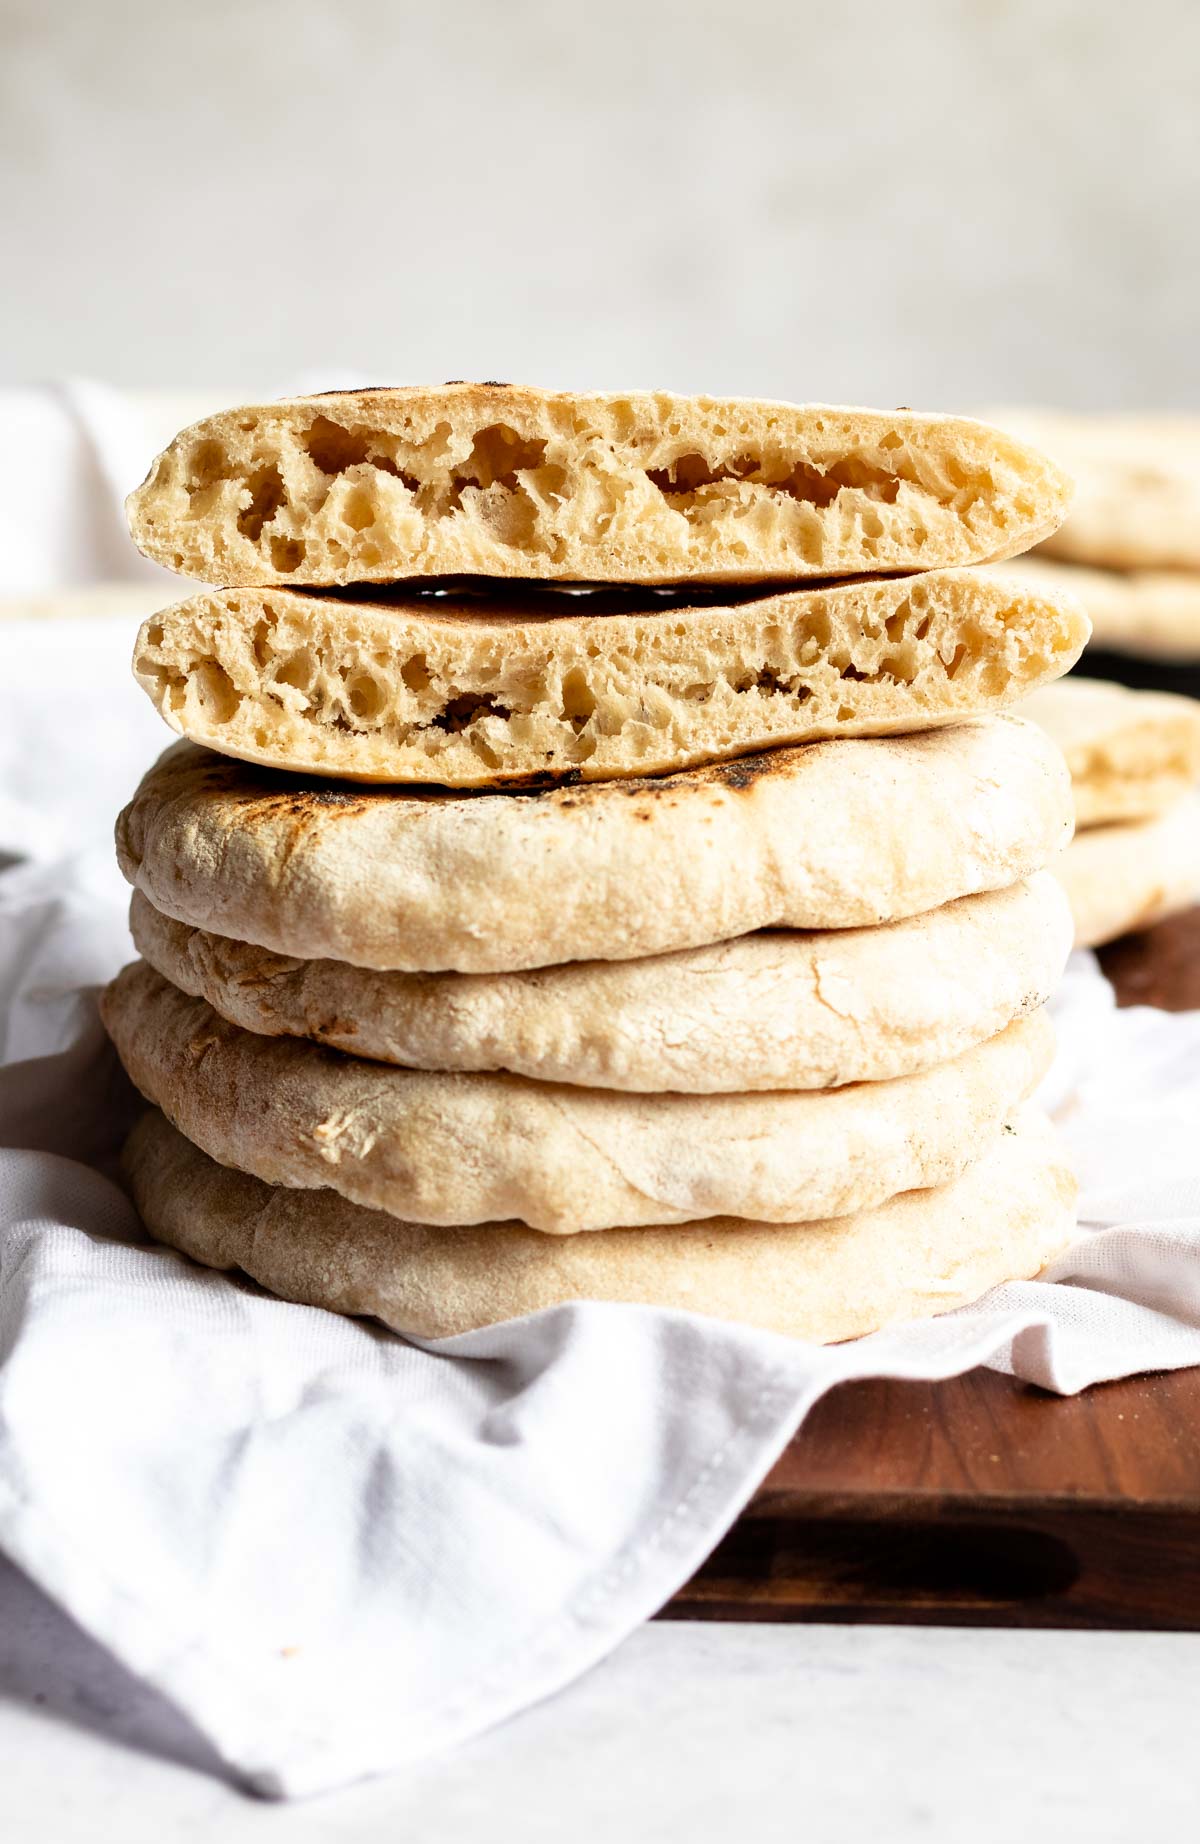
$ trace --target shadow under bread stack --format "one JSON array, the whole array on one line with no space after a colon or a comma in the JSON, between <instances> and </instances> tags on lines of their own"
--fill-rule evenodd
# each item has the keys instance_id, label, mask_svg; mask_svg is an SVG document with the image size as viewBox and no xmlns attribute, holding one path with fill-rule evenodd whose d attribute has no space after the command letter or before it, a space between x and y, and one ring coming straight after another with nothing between
<instances>
[{"instance_id":1,"label":"shadow under bread stack","mask_svg":"<svg viewBox=\"0 0 1200 1844\"><path fill-rule=\"evenodd\" d=\"M672 1305L825 1341L969 1302L999 1280L1037 1273L1072 1235L1074 1182L1047 1122L1027 1104L1051 1056L1043 1006L1071 945L1068 906L1048 866L1072 832L1071 787L1061 752L1041 728L1005 709L1073 664L1088 626L1070 597L1015 586L973 566L1016 554L1061 522L1070 484L1040 453L980 424L940 417L656 395L560 396L495 385L340 394L236 410L183 432L129 503L138 545L168 567L221 583L145 623L134 671L181 740L150 770L117 827L140 958L107 988L103 1016L129 1074L152 1105L126 1149L130 1184L149 1231L204 1263L242 1270L278 1294L438 1337L574 1298Z\"/></svg>"}]
</instances>

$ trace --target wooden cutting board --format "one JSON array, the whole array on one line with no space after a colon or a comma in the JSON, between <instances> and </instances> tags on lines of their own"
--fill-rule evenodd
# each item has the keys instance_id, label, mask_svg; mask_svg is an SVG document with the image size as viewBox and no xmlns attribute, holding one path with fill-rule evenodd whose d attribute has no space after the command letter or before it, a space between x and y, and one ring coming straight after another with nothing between
<instances>
[{"instance_id":1,"label":"wooden cutting board","mask_svg":"<svg viewBox=\"0 0 1200 1844\"><path fill-rule=\"evenodd\" d=\"M876 1381L842 1385L819 1403L725 1540L663 1613L672 1618L1200 1629L1200 1369L1130 1379L1062 1399L983 1369L941 1384ZM1200 908L1104 951L1101 957L1123 1003L1155 1003L1173 1009L1200 1008Z\"/></svg>"}]
</instances>

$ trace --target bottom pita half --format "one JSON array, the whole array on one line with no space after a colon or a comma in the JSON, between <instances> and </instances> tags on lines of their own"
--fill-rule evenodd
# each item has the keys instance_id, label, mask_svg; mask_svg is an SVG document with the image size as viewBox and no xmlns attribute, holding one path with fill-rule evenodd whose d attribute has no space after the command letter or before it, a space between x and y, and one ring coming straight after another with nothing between
<instances>
[{"instance_id":1,"label":"bottom pita half","mask_svg":"<svg viewBox=\"0 0 1200 1844\"><path fill-rule=\"evenodd\" d=\"M894 1080L826 1090L712 1095L634 1094L532 1081L508 1074L450 1074L393 1068L294 1039L259 1037L229 1024L203 1001L183 995L144 963L133 963L104 991L101 1011L124 1065L139 1090L210 1156L270 1182L300 1189L328 1187L352 1201L408 1220L454 1225L514 1219L554 1235L729 1215L778 1222L822 1219L872 1207L898 1192L947 1182L965 1167L1037 1085L1050 1059L1054 1035L1043 1012L1032 1014L947 1064Z\"/></svg>"},{"instance_id":2,"label":"bottom pita half","mask_svg":"<svg viewBox=\"0 0 1200 1844\"><path fill-rule=\"evenodd\" d=\"M1148 927L1200 901L1200 799L1190 795L1157 818L1126 824L1097 827L1077 835L1053 868L1065 888L1074 918L1076 946L1098 947L1131 931Z\"/></svg>"},{"instance_id":3,"label":"bottom pita half","mask_svg":"<svg viewBox=\"0 0 1200 1844\"><path fill-rule=\"evenodd\" d=\"M482 787L549 776L588 780L669 772L772 747L832 737L909 732L998 708L1068 669L1081 652L1089 628L1077 603L964 568L761 594L722 605L685 596L673 604L650 592L516 592L350 602L281 588L206 591L144 623L135 650L135 675L167 722L180 733L235 757L273 767L370 781Z\"/></svg>"},{"instance_id":4,"label":"bottom pita half","mask_svg":"<svg viewBox=\"0 0 1200 1844\"><path fill-rule=\"evenodd\" d=\"M209 1267L241 1271L282 1298L347 1314L372 1315L397 1332L424 1338L442 1338L574 1300L612 1301L682 1309L823 1343L856 1337L900 1320L933 1315L972 1302L1002 1280L1033 1277L1070 1242L1075 1228L1075 1181L1051 1126L1039 1112L1025 1108L966 1172L938 1189L910 1192L857 1215L805 1225L777 1225L722 1219L697 1224L608 1231L556 1240L511 1223L435 1230L352 1204L330 1192L280 1189L215 1163L153 1111L137 1125L126 1147L126 1168L137 1207L150 1234Z\"/></svg>"},{"instance_id":5,"label":"bottom pita half","mask_svg":"<svg viewBox=\"0 0 1200 1844\"><path fill-rule=\"evenodd\" d=\"M1070 771L1077 829L1153 816L1165 811L1200 780L1200 700L1167 692L1132 690L1121 684L1073 675L1033 694L1021 707L1021 712L1042 726L1062 750Z\"/></svg>"}]
</instances>

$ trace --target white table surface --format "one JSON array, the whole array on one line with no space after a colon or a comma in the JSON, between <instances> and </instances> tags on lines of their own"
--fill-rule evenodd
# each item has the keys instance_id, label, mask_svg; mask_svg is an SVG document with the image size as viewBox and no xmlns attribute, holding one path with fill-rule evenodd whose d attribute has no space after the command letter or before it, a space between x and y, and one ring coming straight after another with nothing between
<instances>
[{"instance_id":1,"label":"white table surface","mask_svg":"<svg viewBox=\"0 0 1200 1844\"><path fill-rule=\"evenodd\" d=\"M942 1843L1152 1844L1195 1836L1200 1759L1195 1739L1200 1696L1200 1635L680 1624L650 1625L572 1689L426 1768L291 1806L244 1797L203 1766L205 1749L151 1693L122 1675L10 1566L0 1563L0 1835L6 1844L152 1844L398 1840L444 1844L675 1844L753 1838L754 1844Z\"/></svg>"}]
</instances>

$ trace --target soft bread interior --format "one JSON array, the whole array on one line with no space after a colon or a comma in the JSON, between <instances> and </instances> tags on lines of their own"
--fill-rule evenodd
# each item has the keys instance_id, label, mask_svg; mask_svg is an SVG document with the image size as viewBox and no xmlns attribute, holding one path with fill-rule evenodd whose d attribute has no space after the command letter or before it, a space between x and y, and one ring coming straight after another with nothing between
<instances>
[{"instance_id":1,"label":"soft bread interior","mask_svg":"<svg viewBox=\"0 0 1200 1844\"><path fill-rule=\"evenodd\" d=\"M1058 526L1070 500L1068 478L1034 450L982 425L959 419L648 394L573 397L501 386L350 393L232 411L182 432L130 501L131 530L144 551L169 567L208 581L338 584L451 573L610 581L749 580L775 575L829 575L954 564L1011 556Z\"/></svg>"},{"instance_id":2,"label":"soft bread interior","mask_svg":"<svg viewBox=\"0 0 1200 1844\"><path fill-rule=\"evenodd\" d=\"M240 590L197 596L144 624L135 651L136 676L173 729L220 750L260 762L368 779L424 781L464 786L547 775L597 777L671 770L783 743L921 728L1008 703L1073 664L1087 633L1086 619L1069 598L1025 592L977 571L954 571L763 597L728 607L642 606L635 612L588 615L586 597L554 598L577 613L547 616L526 596L521 612L492 612L486 602L406 599L393 605L342 601L279 590Z\"/></svg>"}]
</instances>

